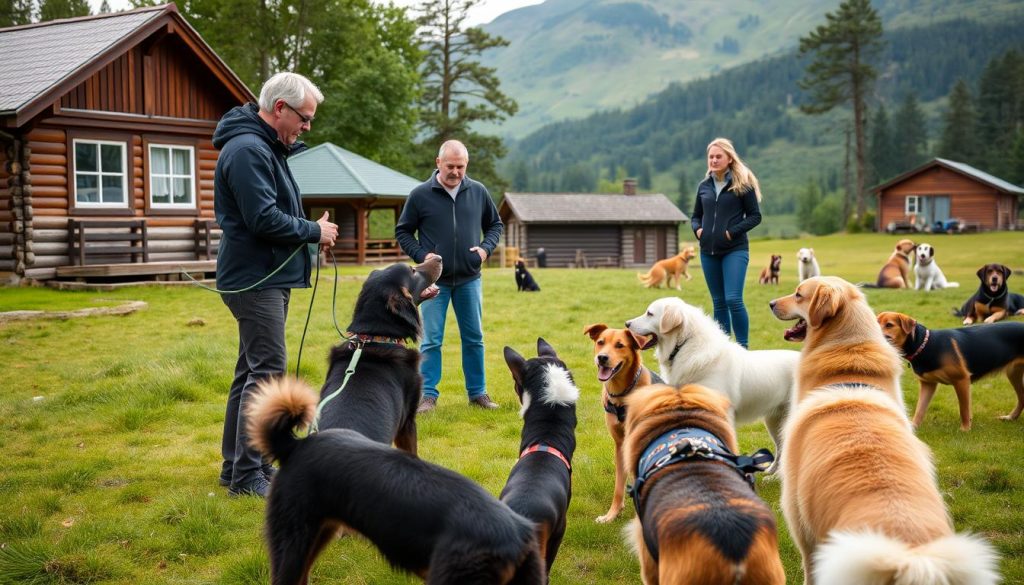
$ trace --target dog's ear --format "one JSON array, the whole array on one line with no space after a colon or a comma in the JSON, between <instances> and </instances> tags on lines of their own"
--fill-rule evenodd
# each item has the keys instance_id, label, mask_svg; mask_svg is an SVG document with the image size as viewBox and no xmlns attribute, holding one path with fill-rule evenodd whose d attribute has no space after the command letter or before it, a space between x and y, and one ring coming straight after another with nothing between
<instances>
[{"instance_id":1,"label":"dog's ear","mask_svg":"<svg viewBox=\"0 0 1024 585\"><path fill-rule=\"evenodd\" d=\"M608 328L607 324L601 323L584 326L583 333L591 338L591 339L596 341L600 334Z\"/></svg>"},{"instance_id":2,"label":"dog's ear","mask_svg":"<svg viewBox=\"0 0 1024 585\"><path fill-rule=\"evenodd\" d=\"M829 285L823 282L818 284L811 298L808 313L808 324L813 328L818 328L826 321L835 316L841 304L841 296L840 291Z\"/></svg>"},{"instance_id":3,"label":"dog's ear","mask_svg":"<svg viewBox=\"0 0 1024 585\"><path fill-rule=\"evenodd\" d=\"M537 342L537 348L538 356L543 357L548 357L552 358L559 359L554 348L547 342L542 338L538 337Z\"/></svg>"},{"instance_id":4,"label":"dog's ear","mask_svg":"<svg viewBox=\"0 0 1024 585\"><path fill-rule=\"evenodd\" d=\"M984 274L989 265L988 266L987 264L978 269L978 270L976 274L979 279L983 281L984 281Z\"/></svg>"},{"instance_id":5,"label":"dog's ear","mask_svg":"<svg viewBox=\"0 0 1024 585\"><path fill-rule=\"evenodd\" d=\"M929 249L929 258L934 257L935 250L934 246L930 246Z\"/></svg>"},{"instance_id":6,"label":"dog's ear","mask_svg":"<svg viewBox=\"0 0 1024 585\"><path fill-rule=\"evenodd\" d=\"M526 362L525 358L509 346L504 346L504 357L515 383L517 393L521 393L523 372Z\"/></svg>"},{"instance_id":7,"label":"dog's ear","mask_svg":"<svg viewBox=\"0 0 1024 585\"><path fill-rule=\"evenodd\" d=\"M897 313L897 320L904 334L910 335L914 332L917 323L915 319L907 315Z\"/></svg>"},{"instance_id":8,"label":"dog's ear","mask_svg":"<svg viewBox=\"0 0 1024 585\"><path fill-rule=\"evenodd\" d=\"M660 333L666 333L675 329L681 326L683 322L683 316L682 312L678 307L669 305L664 308L659 327Z\"/></svg>"},{"instance_id":9,"label":"dog's ear","mask_svg":"<svg viewBox=\"0 0 1024 585\"><path fill-rule=\"evenodd\" d=\"M646 345L650 338L647 336L642 336L635 333L631 330L627 329L627 339L629 339L631 347L638 350L643 348Z\"/></svg>"},{"instance_id":10,"label":"dog's ear","mask_svg":"<svg viewBox=\"0 0 1024 585\"><path fill-rule=\"evenodd\" d=\"M1013 271L1007 266L1001 264L997 266L1002 273L1005 281L1009 279Z\"/></svg>"}]
</instances>

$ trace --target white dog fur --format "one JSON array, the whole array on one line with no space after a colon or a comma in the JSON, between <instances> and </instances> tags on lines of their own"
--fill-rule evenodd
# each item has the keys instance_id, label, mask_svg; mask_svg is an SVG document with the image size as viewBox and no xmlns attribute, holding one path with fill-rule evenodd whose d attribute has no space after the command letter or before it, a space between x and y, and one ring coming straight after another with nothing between
<instances>
[{"instance_id":1,"label":"white dog fur","mask_svg":"<svg viewBox=\"0 0 1024 585\"><path fill-rule=\"evenodd\" d=\"M921 243L916 248L916 262L914 268L915 280L915 289L927 291L948 288L954 288L960 286L958 282L948 282L934 258L934 247L926 243Z\"/></svg>"},{"instance_id":2,"label":"white dog fur","mask_svg":"<svg viewBox=\"0 0 1024 585\"><path fill-rule=\"evenodd\" d=\"M820 268L814 254L813 248L800 248L797 253L798 281L802 282L807 279L812 277L821 275Z\"/></svg>"},{"instance_id":3,"label":"white dog fur","mask_svg":"<svg viewBox=\"0 0 1024 585\"><path fill-rule=\"evenodd\" d=\"M645 314L625 322L634 334L645 336L657 335L656 353L662 377L669 385L700 384L726 395L730 400L735 425L763 419L776 447L776 461L768 471L774 473L781 458L783 424L788 413L795 371L801 353L790 350L764 350L750 351L730 340L714 320L701 309L688 304L678 297L665 297L650 304ZM678 346L674 359L669 359Z\"/></svg>"}]
</instances>

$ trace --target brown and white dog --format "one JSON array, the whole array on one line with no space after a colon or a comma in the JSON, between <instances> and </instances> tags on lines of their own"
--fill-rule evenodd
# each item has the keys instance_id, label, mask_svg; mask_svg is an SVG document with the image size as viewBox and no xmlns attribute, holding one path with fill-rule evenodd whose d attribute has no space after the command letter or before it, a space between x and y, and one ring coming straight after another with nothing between
<instances>
[{"instance_id":1,"label":"brown and white dog","mask_svg":"<svg viewBox=\"0 0 1024 585\"><path fill-rule=\"evenodd\" d=\"M627 329L613 329L602 323L585 326L584 331L594 342L594 360L597 367L597 376L602 385L602 405L605 412L605 423L614 444L615 485L611 505L605 514L596 518L598 523L606 523L615 519L622 510L624 503L626 472L622 449L626 412L625 399L634 389L648 385L655 381L661 382L660 378L643 365L641 349L647 342L647 338L637 336Z\"/></svg>"},{"instance_id":2,"label":"brown and white dog","mask_svg":"<svg viewBox=\"0 0 1024 585\"><path fill-rule=\"evenodd\" d=\"M759 284L779 284L779 278L782 256L780 255L772 255L769 265L762 270L759 277Z\"/></svg>"},{"instance_id":3,"label":"brown and white dog","mask_svg":"<svg viewBox=\"0 0 1024 585\"><path fill-rule=\"evenodd\" d=\"M956 534L936 483L934 463L929 448L915 436L904 409L900 388L901 364L897 351L886 341L861 290L837 277L816 277L799 284L795 293L769 302L774 315L781 320L799 320L785 337L804 340L794 405L785 430L786 455L781 464L783 478L782 507L792 536L802 553L805 583L835 585L874 583L927 584L985 584L998 582L996 554L990 545L978 537Z\"/></svg>"},{"instance_id":4,"label":"brown and white dog","mask_svg":"<svg viewBox=\"0 0 1024 585\"><path fill-rule=\"evenodd\" d=\"M696 255L694 246L686 246L680 253L672 257L655 262L651 269L645 274L637 274L638 279L648 288L659 288L664 280L666 287L671 287L674 278L677 290L681 290L681 276L685 276L687 281L693 279L688 271L688 263Z\"/></svg>"},{"instance_id":5,"label":"brown and white dog","mask_svg":"<svg viewBox=\"0 0 1024 585\"><path fill-rule=\"evenodd\" d=\"M874 285L863 285L872 288L911 288L909 275L911 270L912 257L916 247L913 241L906 239L902 239L897 242L894 251L880 271Z\"/></svg>"},{"instance_id":6,"label":"brown and white dog","mask_svg":"<svg viewBox=\"0 0 1024 585\"><path fill-rule=\"evenodd\" d=\"M635 479L633 495L638 512L631 529L634 548L639 557L643 584L773 585L786 583L778 548L776 520L770 507L754 493L751 474L767 464L762 454L752 457L737 456L737 442L729 415L729 401L720 393L699 385L682 386L652 385L637 390L627 399L626 458Z\"/></svg>"}]
</instances>

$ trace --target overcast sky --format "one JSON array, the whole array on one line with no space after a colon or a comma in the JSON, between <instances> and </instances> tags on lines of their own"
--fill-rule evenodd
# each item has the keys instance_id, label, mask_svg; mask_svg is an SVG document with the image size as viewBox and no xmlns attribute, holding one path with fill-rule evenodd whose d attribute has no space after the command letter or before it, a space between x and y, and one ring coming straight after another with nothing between
<instances>
[{"instance_id":1,"label":"overcast sky","mask_svg":"<svg viewBox=\"0 0 1024 585\"><path fill-rule=\"evenodd\" d=\"M503 13L520 7L538 4L545 0L483 0L470 12L465 23L469 25L474 25L487 23ZM107 0L113 10L122 10L132 8L128 0ZM408 7L414 6L422 2L422 0L392 0L396 5ZM103 0L89 0L93 13L97 12ZM387 0L371 0L377 3L385 4Z\"/></svg>"}]
</instances>

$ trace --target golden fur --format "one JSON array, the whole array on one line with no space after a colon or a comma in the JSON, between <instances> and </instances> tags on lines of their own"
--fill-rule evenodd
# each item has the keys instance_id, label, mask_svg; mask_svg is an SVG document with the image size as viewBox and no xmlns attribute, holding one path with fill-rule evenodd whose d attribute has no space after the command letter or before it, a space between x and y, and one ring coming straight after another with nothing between
<instances>
[{"instance_id":1,"label":"golden fur","mask_svg":"<svg viewBox=\"0 0 1024 585\"><path fill-rule=\"evenodd\" d=\"M775 517L771 510L734 470L719 462L687 461L665 467L651 476L644 485L643 494L646 499L643 518L635 520L631 531L634 548L640 559L642 580L645 585L686 583L696 585L772 585L785 583L785 576L778 551ZM652 441L667 431L687 427L700 428L718 436L734 454L738 449L735 433L729 421L730 402L722 394L699 385L687 385L677 389L671 386L656 384L637 389L627 399L626 437L624 447L625 460L634 475L643 452ZM738 561L729 560L708 530L702 529L721 518L738 515L748 518L753 535L746 543L745 557ZM650 529L656 533L658 552L657 561L648 549L643 536L643 519L656 523ZM746 538L735 534L720 535L716 538ZM709 497L709 490L715 490L715 496Z\"/></svg>"},{"instance_id":2,"label":"golden fur","mask_svg":"<svg viewBox=\"0 0 1024 585\"><path fill-rule=\"evenodd\" d=\"M911 288L909 275L911 268L911 258L916 248L914 242L908 239L901 239L897 243L894 251L879 273L876 283L877 287L884 288Z\"/></svg>"},{"instance_id":3,"label":"golden fur","mask_svg":"<svg viewBox=\"0 0 1024 585\"><path fill-rule=\"evenodd\" d=\"M770 302L774 314L781 320L805 319L808 326L798 373L796 399L785 430L786 457L782 463L782 506L789 529L802 554L805 583L893 583L901 570L905 574L898 583L930 582L906 578L921 566L931 569L926 546L938 539L961 538L955 544L962 550L984 546L966 537L956 537L937 485L930 449L914 436L903 406L900 389L901 361L897 351L886 341L862 293L852 284L835 277L814 277L801 283L794 294ZM858 539L883 540L886 546L872 549ZM889 553L892 569L876 557ZM952 579L948 583L988 582ZM906 555L890 554L904 546Z\"/></svg>"},{"instance_id":4,"label":"golden fur","mask_svg":"<svg viewBox=\"0 0 1024 585\"><path fill-rule=\"evenodd\" d=\"M666 287L671 287L674 278L677 290L681 290L681 275L686 277L687 282L693 278L688 272L688 264L696 255L694 246L686 246L680 253L675 256L665 259L656 262L646 274L637 274L638 279L648 288L659 288L664 280Z\"/></svg>"}]
</instances>

